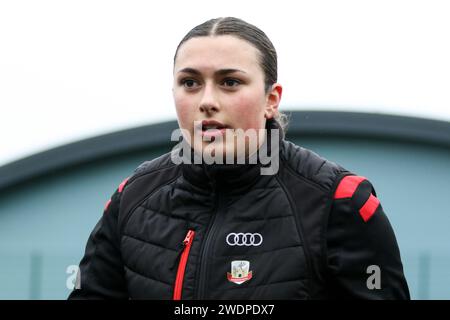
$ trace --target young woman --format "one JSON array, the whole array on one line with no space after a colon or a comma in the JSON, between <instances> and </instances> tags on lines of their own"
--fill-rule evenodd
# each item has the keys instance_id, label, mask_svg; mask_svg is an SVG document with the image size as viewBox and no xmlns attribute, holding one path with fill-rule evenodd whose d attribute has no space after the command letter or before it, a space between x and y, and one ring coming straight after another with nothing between
<instances>
[{"instance_id":1,"label":"young woman","mask_svg":"<svg viewBox=\"0 0 450 320\"><path fill-rule=\"evenodd\" d=\"M260 29L240 19L228 17L209 20L193 29L182 39L175 53L173 73L173 95L183 140L175 151L140 165L130 177L122 182L107 204L103 215L89 238L84 256L80 264L79 287L70 294L71 299L107 298L116 299L323 299L346 298L381 299L409 299L409 293L394 233L370 182L363 177L354 174L306 149L287 141L284 136L286 121L278 109L283 89L277 81L277 55L271 41Z\"/></svg>"}]
</instances>

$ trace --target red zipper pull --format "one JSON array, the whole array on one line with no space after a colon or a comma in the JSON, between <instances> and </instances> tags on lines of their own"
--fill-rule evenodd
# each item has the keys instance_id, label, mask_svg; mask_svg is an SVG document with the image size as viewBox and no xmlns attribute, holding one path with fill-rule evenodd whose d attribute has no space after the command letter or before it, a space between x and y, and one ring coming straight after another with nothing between
<instances>
[{"instance_id":1,"label":"red zipper pull","mask_svg":"<svg viewBox=\"0 0 450 320\"><path fill-rule=\"evenodd\" d=\"M180 300L183 286L184 275L187 262L189 255L190 250L193 240L195 233L193 230L189 230L185 237L183 241L183 248L179 262L174 289L173 298L175 300Z\"/></svg>"},{"instance_id":2,"label":"red zipper pull","mask_svg":"<svg viewBox=\"0 0 450 320\"><path fill-rule=\"evenodd\" d=\"M186 247L192 240L193 236L195 232L193 230L189 230L184 240L183 239L183 243Z\"/></svg>"},{"instance_id":3,"label":"red zipper pull","mask_svg":"<svg viewBox=\"0 0 450 320\"><path fill-rule=\"evenodd\" d=\"M180 246L179 251L176 258L173 263L169 269L172 270L174 269L177 264L179 260L179 259L188 245L188 244L192 242L195 232L193 230L189 230L185 237L185 239L180 243L179 248Z\"/></svg>"}]
</instances>

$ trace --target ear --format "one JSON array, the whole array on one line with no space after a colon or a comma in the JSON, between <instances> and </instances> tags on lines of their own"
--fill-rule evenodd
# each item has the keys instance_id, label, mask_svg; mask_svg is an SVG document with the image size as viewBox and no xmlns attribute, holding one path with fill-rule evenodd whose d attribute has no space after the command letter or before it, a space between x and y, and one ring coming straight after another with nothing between
<instances>
[{"instance_id":1,"label":"ear","mask_svg":"<svg viewBox=\"0 0 450 320\"><path fill-rule=\"evenodd\" d=\"M272 89L268 92L266 99L265 115L264 113L264 115L266 119L270 119L274 117L277 114L282 94L282 88L281 84L277 83L276 83L272 85Z\"/></svg>"}]
</instances>

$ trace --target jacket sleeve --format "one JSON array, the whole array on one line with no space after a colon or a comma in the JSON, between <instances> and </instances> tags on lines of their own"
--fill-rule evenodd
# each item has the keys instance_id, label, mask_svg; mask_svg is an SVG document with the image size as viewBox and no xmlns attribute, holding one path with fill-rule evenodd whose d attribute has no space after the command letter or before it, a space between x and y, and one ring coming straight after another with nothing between
<instances>
[{"instance_id":1,"label":"jacket sleeve","mask_svg":"<svg viewBox=\"0 0 450 320\"><path fill-rule=\"evenodd\" d=\"M328 279L331 298L346 299L410 299L409 289L405 278L399 250L394 232L370 182L362 176L345 176L339 183L335 191L329 218L326 237L327 245Z\"/></svg>"},{"instance_id":2,"label":"jacket sleeve","mask_svg":"<svg viewBox=\"0 0 450 320\"><path fill-rule=\"evenodd\" d=\"M118 228L118 218L119 206L122 184L112 196L106 205L103 214L90 235L86 246L85 253L80 263L77 278L77 284L67 299L128 299L128 296L124 274L124 269L120 249L120 242Z\"/></svg>"}]
</instances>

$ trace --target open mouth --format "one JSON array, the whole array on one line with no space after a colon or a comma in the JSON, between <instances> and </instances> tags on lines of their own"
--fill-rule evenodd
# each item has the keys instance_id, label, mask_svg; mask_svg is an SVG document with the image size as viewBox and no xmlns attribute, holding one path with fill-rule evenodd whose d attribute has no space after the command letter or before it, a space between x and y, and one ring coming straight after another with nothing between
<instances>
[{"instance_id":1,"label":"open mouth","mask_svg":"<svg viewBox=\"0 0 450 320\"><path fill-rule=\"evenodd\" d=\"M215 121L203 121L202 124L202 131L210 130L214 130L215 129L219 130L227 128L227 126L219 122Z\"/></svg>"},{"instance_id":2,"label":"open mouth","mask_svg":"<svg viewBox=\"0 0 450 320\"><path fill-rule=\"evenodd\" d=\"M208 125L206 126L202 126L202 131L211 130L219 130L226 129L226 126L220 126L212 125Z\"/></svg>"},{"instance_id":3,"label":"open mouth","mask_svg":"<svg viewBox=\"0 0 450 320\"><path fill-rule=\"evenodd\" d=\"M210 138L219 136L225 134L225 130L229 127L228 126L224 124L214 120L203 120L202 123L201 127L202 131L202 137L210 137Z\"/></svg>"}]
</instances>

